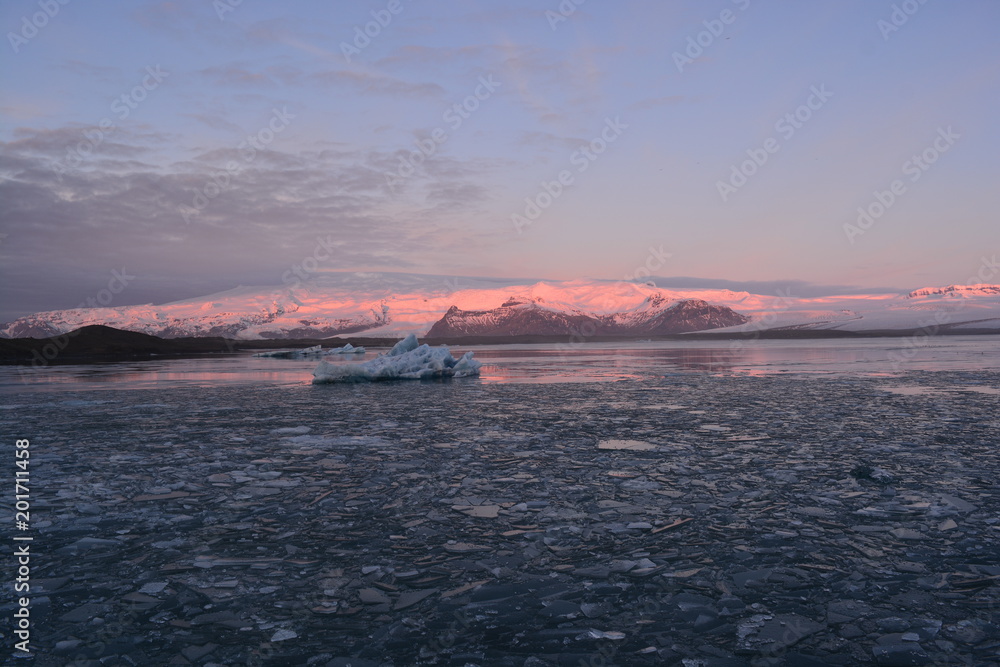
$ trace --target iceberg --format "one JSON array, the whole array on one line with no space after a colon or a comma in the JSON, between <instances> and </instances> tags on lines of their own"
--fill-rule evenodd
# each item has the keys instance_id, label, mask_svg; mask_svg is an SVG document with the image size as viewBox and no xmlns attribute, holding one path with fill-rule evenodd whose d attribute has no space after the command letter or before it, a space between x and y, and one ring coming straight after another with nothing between
<instances>
[{"instance_id":1,"label":"iceberg","mask_svg":"<svg viewBox=\"0 0 1000 667\"><path fill-rule=\"evenodd\" d=\"M419 344L415 334L410 334L387 353L369 361L357 364L333 364L322 360L313 373L313 384L402 379L418 379L479 376L482 363L473 359L473 352L468 352L458 359L453 357L446 345L433 348L426 344Z\"/></svg>"},{"instance_id":2,"label":"iceberg","mask_svg":"<svg viewBox=\"0 0 1000 667\"><path fill-rule=\"evenodd\" d=\"M366 350L364 346L354 347L351 343L346 343L343 347L332 349L326 352L327 355L344 354L365 354Z\"/></svg>"},{"instance_id":3,"label":"iceberg","mask_svg":"<svg viewBox=\"0 0 1000 667\"><path fill-rule=\"evenodd\" d=\"M311 356L318 356L323 354L322 346L318 345L316 346L294 350L281 350L258 353L254 354L255 357L274 358L285 358L289 359L296 358L301 358Z\"/></svg>"}]
</instances>

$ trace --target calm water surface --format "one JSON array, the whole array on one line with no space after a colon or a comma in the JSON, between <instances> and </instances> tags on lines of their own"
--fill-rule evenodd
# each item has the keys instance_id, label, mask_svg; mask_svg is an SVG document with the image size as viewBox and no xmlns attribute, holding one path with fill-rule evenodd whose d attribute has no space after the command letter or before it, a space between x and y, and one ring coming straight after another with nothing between
<instances>
[{"instance_id":1,"label":"calm water surface","mask_svg":"<svg viewBox=\"0 0 1000 667\"><path fill-rule=\"evenodd\" d=\"M1000 371L1000 336L959 336L930 339L893 338L792 341L762 340L737 342L699 341L668 341L613 343L457 346L451 350L457 355L471 349L484 366L479 380L456 380L490 383L608 382L686 373L757 375L798 374L841 375L892 375L913 370ZM16 366L0 366L0 392L13 393L36 390L138 389L245 384L308 385L318 361L259 358L246 353L195 358L64 365L35 369ZM344 359L326 357L334 363L354 363L373 358L385 349L370 348L367 356Z\"/></svg>"}]
</instances>

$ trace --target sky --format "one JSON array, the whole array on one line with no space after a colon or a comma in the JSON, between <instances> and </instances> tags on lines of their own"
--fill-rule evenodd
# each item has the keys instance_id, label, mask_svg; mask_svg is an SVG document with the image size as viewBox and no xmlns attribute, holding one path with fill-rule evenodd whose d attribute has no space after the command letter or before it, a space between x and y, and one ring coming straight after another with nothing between
<instances>
[{"instance_id":1,"label":"sky","mask_svg":"<svg viewBox=\"0 0 1000 667\"><path fill-rule=\"evenodd\" d=\"M3 0L0 11L0 259L0 320L102 300L99 305L162 303L245 285L280 285L294 272L373 271L545 279L667 277L663 284L796 285L809 294L898 290L959 283L994 272L1000 244L998 169L1000 88L1000 3L990 0L649 1L417 2L412 0L96 2L73 0Z\"/></svg>"}]
</instances>

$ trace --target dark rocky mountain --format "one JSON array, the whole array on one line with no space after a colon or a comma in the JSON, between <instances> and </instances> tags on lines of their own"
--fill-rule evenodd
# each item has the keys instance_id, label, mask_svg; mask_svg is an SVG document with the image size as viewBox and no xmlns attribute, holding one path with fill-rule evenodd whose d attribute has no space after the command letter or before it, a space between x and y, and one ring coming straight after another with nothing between
<instances>
[{"instance_id":1,"label":"dark rocky mountain","mask_svg":"<svg viewBox=\"0 0 1000 667\"><path fill-rule=\"evenodd\" d=\"M645 334L668 334L707 330L740 325L749 322L750 318L741 314L726 306L713 305L701 300L692 299L677 302L645 320L632 323L625 321L617 325L624 331L613 331L609 333Z\"/></svg>"},{"instance_id":2,"label":"dark rocky mountain","mask_svg":"<svg viewBox=\"0 0 1000 667\"><path fill-rule=\"evenodd\" d=\"M713 305L701 300L684 300L671 305L658 294L646 300L641 308L633 312L593 315L581 312L569 313L545 308L534 302L511 299L494 309L482 311L466 311L453 306L428 330L427 337L447 338L475 336L576 335L651 335L684 333L739 325L748 322L749 318L725 306Z\"/></svg>"}]
</instances>

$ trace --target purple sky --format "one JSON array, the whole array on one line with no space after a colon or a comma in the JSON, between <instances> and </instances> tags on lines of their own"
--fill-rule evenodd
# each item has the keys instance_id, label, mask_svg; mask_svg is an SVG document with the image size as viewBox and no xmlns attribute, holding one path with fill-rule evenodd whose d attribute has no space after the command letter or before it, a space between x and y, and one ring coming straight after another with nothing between
<instances>
[{"instance_id":1,"label":"purple sky","mask_svg":"<svg viewBox=\"0 0 1000 667\"><path fill-rule=\"evenodd\" d=\"M457 275L620 279L655 264L657 274L770 290L778 280L799 280L802 292L918 287L966 282L1000 251L997 174L1000 61L1000 4L989 0L764 2L760 0L667 3L586 1L565 17L558 2L309 2L163 2L101 3L7 0L0 7L5 39L0 87L0 319L84 303L116 280L115 271L131 276L110 305L168 301L248 284L278 285L289 269L316 258L315 271L382 270Z\"/></svg>"}]
</instances>

